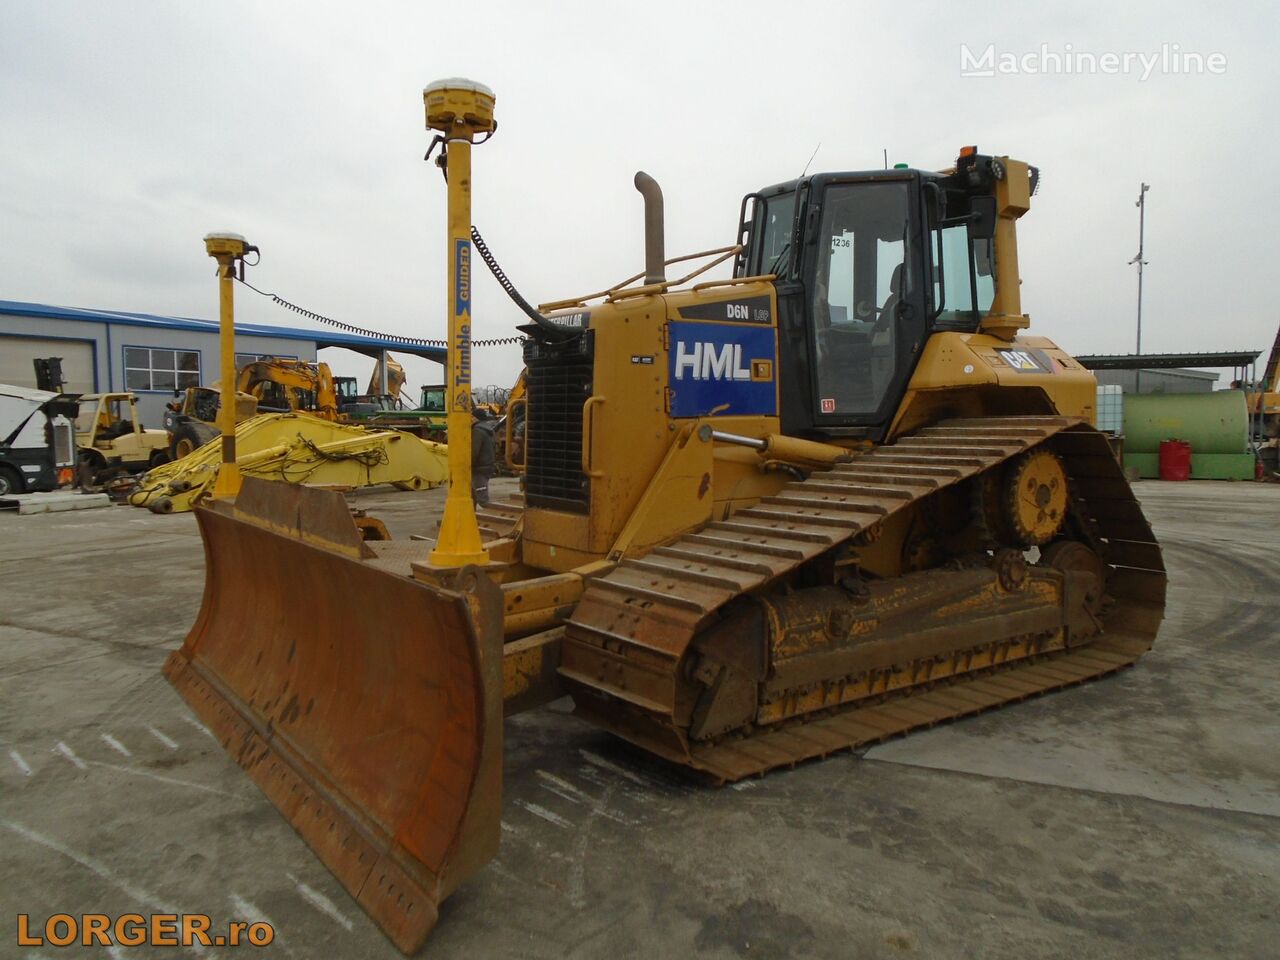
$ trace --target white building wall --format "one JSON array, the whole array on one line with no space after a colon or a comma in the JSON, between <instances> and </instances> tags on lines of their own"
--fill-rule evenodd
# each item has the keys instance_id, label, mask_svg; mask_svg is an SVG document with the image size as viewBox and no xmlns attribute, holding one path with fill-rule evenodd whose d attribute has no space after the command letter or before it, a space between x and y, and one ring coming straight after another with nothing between
<instances>
[{"instance_id":1,"label":"white building wall","mask_svg":"<svg viewBox=\"0 0 1280 960\"><path fill-rule=\"evenodd\" d=\"M35 317L0 315L0 350L5 349L5 334L51 340L50 356L58 356L58 343L70 341L88 342L93 350L96 381L92 388L101 391L107 389L108 372L107 327L105 323ZM34 371L27 371L31 379L16 385L35 387Z\"/></svg>"},{"instance_id":2,"label":"white building wall","mask_svg":"<svg viewBox=\"0 0 1280 960\"><path fill-rule=\"evenodd\" d=\"M219 344L217 333L100 321L0 315L0 350L4 350L5 334L50 339L50 355L57 355L58 342L87 341L93 345L97 382L94 388L97 392L125 391L124 351L127 346L156 349L193 350L200 354L200 385L209 385L219 380ZM313 341L241 334L235 337L235 352L287 357L315 362L317 350ZM139 416L145 426L157 429L161 425L165 403L173 399L173 390L137 390ZM35 386L33 370L30 382L17 385Z\"/></svg>"}]
</instances>

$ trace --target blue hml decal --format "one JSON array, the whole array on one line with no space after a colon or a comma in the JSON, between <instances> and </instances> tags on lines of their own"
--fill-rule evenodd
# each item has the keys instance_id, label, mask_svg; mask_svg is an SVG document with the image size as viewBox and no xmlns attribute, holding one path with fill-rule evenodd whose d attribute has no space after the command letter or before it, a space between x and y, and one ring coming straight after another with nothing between
<instances>
[{"instance_id":1,"label":"blue hml decal","mask_svg":"<svg viewBox=\"0 0 1280 960\"><path fill-rule=\"evenodd\" d=\"M670 391L670 412L673 417L776 415L777 409L775 375L776 345L774 329L713 323L674 321L670 323L668 386Z\"/></svg>"}]
</instances>

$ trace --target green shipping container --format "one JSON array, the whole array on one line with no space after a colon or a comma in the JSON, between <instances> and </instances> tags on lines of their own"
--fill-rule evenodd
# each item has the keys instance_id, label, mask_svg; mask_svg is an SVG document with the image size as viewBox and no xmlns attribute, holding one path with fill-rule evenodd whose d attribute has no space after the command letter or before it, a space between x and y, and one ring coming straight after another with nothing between
<instances>
[{"instance_id":1,"label":"green shipping container","mask_svg":"<svg viewBox=\"0 0 1280 960\"><path fill-rule=\"evenodd\" d=\"M1123 418L1125 442L1125 466L1136 468L1144 479L1158 477L1158 453L1160 441L1174 439L1190 442L1192 450L1192 479L1252 479L1254 475L1254 458L1248 443L1248 419L1244 393L1237 390L1223 390L1208 393L1186 394L1137 394L1124 396Z\"/></svg>"}]
</instances>

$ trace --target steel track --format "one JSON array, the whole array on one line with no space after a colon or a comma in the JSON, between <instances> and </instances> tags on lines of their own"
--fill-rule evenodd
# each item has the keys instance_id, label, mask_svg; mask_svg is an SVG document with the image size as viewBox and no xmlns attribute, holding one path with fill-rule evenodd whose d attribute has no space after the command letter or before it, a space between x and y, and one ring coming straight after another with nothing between
<instances>
[{"instance_id":1,"label":"steel track","mask_svg":"<svg viewBox=\"0 0 1280 960\"><path fill-rule=\"evenodd\" d=\"M562 674L573 690L581 713L648 750L701 771L718 781L730 781L874 742L1113 673L1134 663L1152 644L1163 616L1166 578L1158 544L1104 436L1077 419L1064 417L996 417L947 421L786 487L756 506L707 525L637 559L625 560L609 575L592 581L567 624ZM1024 643L1016 660L980 656L945 680L931 680L928 664L903 662L916 684L829 712L791 720L713 742L690 741L675 718L682 659L700 630L715 620L717 611L744 593L765 591L806 563L941 490L995 468L1009 458L1044 444L1064 459L1077 515L1086 519L1083 533L1108 561L1107 605L1101 633L1089 644L1051 651Z\"/></svg>"}]
</instances>

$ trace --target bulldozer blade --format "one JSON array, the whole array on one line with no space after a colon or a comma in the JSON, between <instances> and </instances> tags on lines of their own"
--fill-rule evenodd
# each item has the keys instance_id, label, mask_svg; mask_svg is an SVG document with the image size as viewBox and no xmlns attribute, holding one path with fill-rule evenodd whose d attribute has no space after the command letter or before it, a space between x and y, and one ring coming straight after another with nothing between
<instances>
[{"instance_id":1,"label":"bulldozer blade","mask_svg":"<svg viewBox=\"0 0 1280 960\"><path fill-rule=\"evenodd\" d=\"M436 922L439 902L496 854L500 834L502 739L502 606L499 588L477 571L463 569L447 589L381 569L359 534L341 493L246 478L239 498L197 510L207 561L204 601L193 629L165 665L167 678L340 882L403 953L416 952Z\"/></svg>"}]
</instances>

